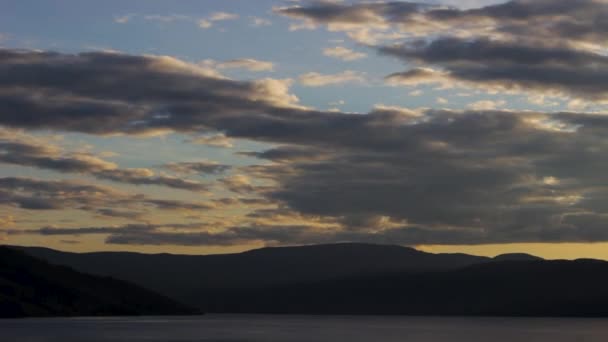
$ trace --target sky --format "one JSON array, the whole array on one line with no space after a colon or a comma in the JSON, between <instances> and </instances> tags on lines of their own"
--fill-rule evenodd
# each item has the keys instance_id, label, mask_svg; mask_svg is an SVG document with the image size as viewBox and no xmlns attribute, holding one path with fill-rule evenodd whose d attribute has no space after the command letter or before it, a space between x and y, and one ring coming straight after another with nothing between
<instances>
[{"instance_id":1,"label":"sky","mask_svg":"<svg viewBox=\"0 0 608 342\"><path fill-rule=\"evenodd\" d=\"M608 258L608 79L608 0L424 1L420 2L241 0L110 0L105 2L82 0L0 0L0 244L44 246L69 251L118 250L199 254L237 252L259 247L345 242L397 244L434 252L462 252L489 256L510 252L526 252L549 258Z\"/></svg>"}]
</instances>

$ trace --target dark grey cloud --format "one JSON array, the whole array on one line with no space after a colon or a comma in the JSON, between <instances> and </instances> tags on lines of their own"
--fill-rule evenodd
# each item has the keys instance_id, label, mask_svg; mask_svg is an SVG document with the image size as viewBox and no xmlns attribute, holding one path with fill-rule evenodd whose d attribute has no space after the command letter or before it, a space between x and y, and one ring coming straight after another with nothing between
<instances>
[{"instance_id":1,"label":"dark grey cloud","mask_svg":"<svg viewBox=\"0 0 608 342\"><path fill-rule=\"evenodd\" d=\"M2 163L36 167L69 172L87 172L101 170L112 165L99 159L89 158L92 156L81 156L86 158L78 158L78 156L71 158L63 158L59 156L57 150L41 144L34 144L17 141L12 141L0 138L0 162Z\"/></svg>"},{"instance_id":2,"label":"dark grey cloud","mask_svg":"<svg viewBox=\"0 0 608 342\"><path fill-rule=\"evenodd\" d=\"M163 165L163 167L174 172L181 174L220 174L230 170L232 168L230 165L220 164L215 162L203 161L196 162L183 162L171 163Z\"/></svg>"},{"instance_id":3,"label":"dark grey cloud","mask_svg":"<svg viewBox=\"0 0 608 342\"><path fill-rule=\"evenodd\" d=\"M130 194L110 187L90 184L82 182L62 180L58 181L53 181L20 177L2 177L0 181L0 205L7 205L32 210L45 210L74 209L87 211L110 217L135 218L145 213L147 208L166 210L208 210L214 208L213 203L200 203L174 200L156 199L139 194Z\"/></svg>"},{"instance_id":4,"label":"dark grey cloud","mask_svg":"<svg viewBox=\"0 0 608 342\"><path fill-rule=\"evenodd\" d=\"M407 19L410 15L419 13L432 7L425 4L410 2L365 2L353 4L325 1L315 1L303 6L284 7L276 9L275 13L296 18L310 20L316 23L327 24L382 24L385 20L391 22L399 22Z\"/></svg>"},{"instance_id":5,"label":"dark grey cloud","mask_svg":"<svg viewBox=\"0 0 608 342\"><path fill-rule=\"evenodd\" d=\"M102 52L73 55L27 51L4 50L0 55L0 93L5 94L6 104L0 95L3 113L0 117L0 124L27 129L49 129L97 134L114 134L119 133L142 134L171 131L194 133L221 131L231 137L236 137L291 142L295 140L308 140L307 131L318 129L320 135L333 135L327 121L334 121L333 125L340 126L365 119L353 120L339 113L327 113L304 108L294 104L294 96L288 93L288 82L269 79L247 82L229 80L206 74L197 67L168 57L134 56ZM115 104L129 106L115 112L79 110L78 104L83 98L103 104ZM36 102L36 106L23 106L13 103L17 101ZM128 110L132 107L146 110ZM3 89L23 89L17 91Z\"/></svg>"},{"instance_id":6,"label":"dark grey cloud","mask_svg":"<svg viewBox=\"0 0 608 342\"><path fill-rule=\"evenodd\" d=\"M605 151L604 126L608 121L604 115L582 114L544 114L505 112L453 112L429 111L412 124L375 126L384 133L384 142L365 146L336 147L326 159L299 161L248 168L252 175L275 180L280 186L266 195L285 204L300 213L341 218L351 227L354 219L385 216L413 225L416 229L405 228L401 241L412 243L455 243L460 244L547 241L582 241L584 236L602 237L602 231L597 229L591 234L590 227L563 219L589 213L590 217L602 221L607 212L596 203L606 198L600 184L605 181L605 171L608 167L601 155ZM369 232L374 230L372 221L365 220L370 238L381 238ZM367 137L373 136L374 129L370 128ZM319 153L327 153L327 149L319 148Z\"/></svg>"},{"instance_id":7,"label":"dark grey cloud","mask_svg":"<svg viewBox=\"0 0 608 342\"><path fill-rule=\"evenodd\" d=\"M608 101L608 84L607 59L604 53L608 39L608 2L601 0L513 0L505 3L467 10L437 6L425 6L408 3L334 3L330 2L314 3L278 9L278 13L312 23L326 25L329 29L346 31L353 38L365 41L383 53L401 58L410 66L409 70L388 75L387 80L394 84L400 83L410 85L422 82L433 82L478 87L488 90L540 91L546 93L594 101ZM381 36L385 35L407 39L405 44L381 47L379 42L374 41L372 31ZM434 68L435 72L420 68L410 68L416 63ZM421 41L411 41L418 37Z\"/></svg>"},{"instance_id":8,"label":"dark grey cloud","mask_svg":"<svg viewBox=\"0 0 608 342\"><path fill-rule=\"evenodd\" d=\"M147 199L142 203L146 204L151 205L159 209L170 210L200 210L202 211L214 209L217 207L212 203L200 203L186 202L178 200L158 199Z\"/></svg>"},{"instance_id":9,"label":"dark grey cloud","mask_svg":"<svg viewBox=\"0 0 608 342\"><path fill-rule=\"evenodd\" d=\"M224 187L226 189L235 193L243 195L247 195L256 194L261 190L252 183L250 178L244 175L240 174L236 174L220 179L219 181Z\"/></svg>"},{"instance_id":10,"label":"dark grey cloud","mask_svg":"<svg viewBox=\"0 0 608 342\"><path fill-rule=\"evenodd\" d=\"M537 67L546 65L559 66L583 67L587 65L593 65L605 68L608 64L608 59L602 55L581 50L575 50L565 45L530 45L525 43L498 41L487 39L465 39L453 38L440 38L430 42L420 41L415 41L407 44L384 47L380 51L386 54L404 58L418 62L437 64L441 65L448 64L479 64L486 65L493 63L499 65L503 63L528 65Z\"/></svg>"},{"instance_id":11,"label":"dark grey cloud","mask_svg":"<svg viewBox=\"0 0 608 342\"><path fill-rule=\"evenodd\" d=\"M112 226L69 228L45 227L37 229L22 230L18 229L2 229L0 232L10 235L72 236L93 235L105 235L107 244L132 245L171 245L194 246L227 246L242 243L263 242L289 243L289 241L305 241L304 235L315 235L307 226L268 226L232 227L220 232L213 232L203 223L193 223L191 224L132 224L121 226Z\"/></svg>"},{"instance_id":12,"label":"dark grey cloud","mask_svg":"<svg viewBox=\"0 0 608 342\"><path fill-rule=\"evenodd\" d=\"M113 170L106 170L94 174L97 178L118 182L139 185L153 185L164 186L172 188L197 192L209 192L209 185L197 181L184 179L176 177L163 175L157 176L147 169L115 169Z\"/></svg>"},{"instance_id":13,"label":"dark grey cloud","mask_svg":"<svg viewBox=\"0 0 608 342\"><path fill-rule=\"evenodd\" d=\"M259 242L271 243L277 241L284 243L297 235L299 230L306 229L303 227L261 227L251 228L247 227L243 228L231 228L218 233L206 231L185 233L173 231L158 231L136 232L129 232L114 234L107 237L106 243L110 244L127 245L171 245L194 246L227 246L246 243Z\"/></svg>"},{"instance_id":14,"label":"dark grey cloud","mask_svg":"<svg viewBox=\"0 0 608 342\"><path fill-rule=\"evenodd\" d=\"M293 98L285 92L287 86L283 81L269 80L242 82L220 78L200 68L169 57L136 56L98 52L75 55L29 51L0 50L0 101L3 109L0 124L13 127L76 131L95 134L128 133L148 134L164 130L204 132L211 127L226 125L229 130L229 123L222 123L226 118L217 115L272 113L289 107Z\"/></svg>"},{"instance_id":15,"label":"dark grey cloud","mask_svg":"<svg viewBox=\"0 0 608 342\"><path fill-rule=\"evenodd\" d=\"M130 219L134 220L138 220L143 219L143 212L136 211L120 210L115 209L111 208L101 208L96 210L97 213L103 216L110 217Z\"/></svg>"},{"instance_id":16,"label":"dark grey cloud","mask_svg":"<svg viewBox=\"0 0 608 342\"><path fill-rule=\"evenodd\" d=\"M513 0L503 3L477 8L467 9L407 2L357 2L351 3L313 2L276 9L276 13L316 24L325 25L334 30L375 29L386 30L393 27L407 36L413 36L457 33L462 36L474 36L482 32L503 37L534 37L548 39L554 41L570 41L594 43L605 43L608 30L608 6L604 0Z\"/></svg>"},{"instance_id":17,"label":"dark grey cloud","mask_svg":"<svg viewBox=\"0 0 608 342\"><path fill-rule=\"evenodd\" d=\"M428 43L416 42L385 47L379 50L384 54L395 56L409 62L416 62L440 69L443 72L432 72L421 69L414 69L401 73L396 73L387 77L389 81L411 84L419 82L434 82L445 83L461 81L471 85L487 89L497 88L518 90L523 89L532 89L551 94L552 92L592 100L608 100L608 58L602 55L561 45L545 45L541 43L511 42L503 42L480 38L474 40L454 38L441 38Z\"/></svg>"},{"instance_id":18,"label":"dark grey cloud","mask_svg":"<svg viewBox=\"0 0 608 342\"><path fill-rule=\"evenodd\" d=\"M463 11L447 10L428 13L430 17L440 20L454 21L458 23L476 19L480 20L487 19L493 20L497 31L518 36L525 36L542 37L553 40L568 40L595 43L605 43L608 26L605 21L608 17L608 4L602 0L574 0L570 1L548 0L516 0L501 4Z\"/></svg>"},{"instance_id":19,"label":"dark grey cloud","mask_svg":"<svg viewBox=\"0 0 608 342\"><path fill-rule=\"evenodd\" d=\"M106 243L120 245L139 245L220 246L229 246L237 244L263 243L267 245L294 245L345 242L360 242L386 244L400 244L404 245L433 244L440 240L450 244L511 243L516 236L519 241L534 242L564 242L562 241L585 242L607 241L608 237L605 228L592 225L587 227L584 223L597 223L597 217L573 216L568 218L568 222L556 229L539 228L513 231L506 230L489 236L485 231L478 229L442 229L424 228L415 226L399 227L371 232L334 229L320 229L311 226L289 225L262 225L230 227L222 231L211 231L204 223L166 225L144 224L134 224L112 227L102 227L66 228L47 227L26 230L10 229L1 229L0 232L10 236L16 235L67 236L76 237L87 235L104 235ZM574 222L584 224L570 224Z\"/></svg>"},{"instance_id":20,"label":"dark grey cloud","mask_svg":"<svg viewBox=\"0 0 608 342\"><path fill-rule=\"evenodd\" d=\"M287 162L287 163L295 161L308 160L321 159L327 157L327 154L317 149L313 149L297 146L282 146L279 147L260 152L240 152L237 154L241 155L269 160L276 162Z\"/></svg>"},{"instance_id":21,"label":"dark grey cloud","mask_svg":"<svg viewBox=\"0 0 608 342\"><path fill-rule=\"evenodd\" d=\"M74 245L82 243L80 242L82 241L74 240L66 240L64 239L59 241L64 244Z\"/></svg>"}]
</instances>

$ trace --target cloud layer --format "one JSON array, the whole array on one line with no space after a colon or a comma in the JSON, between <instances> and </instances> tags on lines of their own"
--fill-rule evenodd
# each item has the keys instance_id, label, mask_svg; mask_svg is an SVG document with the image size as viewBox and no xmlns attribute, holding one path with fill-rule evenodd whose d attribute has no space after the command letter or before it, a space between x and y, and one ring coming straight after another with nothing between
<instances>
[{"instance_id":1,"label":"cloud layer","mask_svg":"<svg viewBox=\"0 0 608 342\"><path fill-rule=\"evenodd\" d=\"M121 218L137 217L145 208L200 211L238 207L243 216L212 226L207 222L186 226L150 223L146 226L88 227L69 229L10 230L8 234L70 235L91 234L106 236L107 243L145 245L227 245L243 243L295 244L344 241L387 242L405 244L474 244L531 242L608 242L607 218L608 180L608 116L602 113L496 110L507 105L500 101L476 101L466 110L413 109L379 104L367 113L324 111L303 106L291 91L292 79L233 80L207 68L170 57L97 52L76 54L0 49L0 125L32 131L48 130L110 136L119 134L145 136L171 132L188 135L187 141L229 147L233 138L273 144L266 151L239 151L237 155L258 158L254 165L232 166L202 160L167 163L163 168L182 175L203 174L222 177L210 185L225 197L202 203L182 202L123 194L102 187L78 183L14 177L0 179L1 204L31 210L78 209ZM386 78L389 83L407 85L434 83L444 87L469 87L487 91L532 92L600 104L608 99L603 18L607 15L605 0L518 0L470 10L401 2L371 3L319 2L275 9L277 13L302 21L305 27L326 26L329 30L345 32L349 37L407 65ZM84 153L66 153L18 139L4 139L0 144L0 162L75 173L134 184L160 184L177 188L195 186L179 178L160 178L138 169L123 169L96 156ZM363 81L363 74L352 70L336 74L306 73L297 80L303 85L313 87ZM353 51L332 49L325 53L348 61ZM235 60L229 67L253 67L252 63Z\"/></svg>"},{"instance_id":2,"label":"cloud layer","mask_svg":"<svg viewBox=\"0 0 608 342\"><path fill-rule=\"evenodd\" d=\"M514 0L504 3L478 8L466 9L402 2L368 2L356 3L334 2L314 2L303 5L275 9L276 13L302 21L310 28L324 26L331 31L343 31L354 40L377 49L380 53L399 58L409 66L408 70L387 76L387 81L392 84L415 85L426 83L437 83L445 87L464 86L492 92L502 91L523 92L535 91L542 94L602 103L608 102L608 80L605 55L608 14L608 2L601 0Z\"/></svg>"},{"instance_id":3,"label":"cloud layer","mask_svg":"<svg viewBox=\"0 0 608 342\"><path fill-rule=\"evenodd\" d=\"M207 185L199 182L166 175L156 175L152 170L144 168L138 168L120 169L117 164L104 160L97 156L86 152L65 152L59 147L44 141L37 141L34 137L23 134L15 134L9 131L0 131L0 163L32 167L66 173L75 173L93 176L99 179L136 185L151 185L164 186L172 188L197 192L205 192L209 190Z\"/></svg>"}]
</instances>

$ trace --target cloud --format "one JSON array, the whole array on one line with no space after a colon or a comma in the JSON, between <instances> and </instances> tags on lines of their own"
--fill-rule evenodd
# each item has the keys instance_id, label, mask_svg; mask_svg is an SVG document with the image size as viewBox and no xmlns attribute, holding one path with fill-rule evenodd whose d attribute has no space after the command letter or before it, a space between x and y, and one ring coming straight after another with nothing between
<instances>
[{"instance_id":1,"label":"cloud","mask_svg":"<svg viewBox=\"0 0 608 342\"><path fill-rule=\"evenodd\" d=\"M608 100L608 58L598 53L574 49L561 45L552 45L540 43L507 42L483 39L440 38L429 43L417 42L380 48L382 53L400 58L406 61L441 67L442 71L420 68L413 69L387 77L389 82L405 84L437 83L446 84L460 84L487 90L517 91L532 90L545 94L572 96L589 100L602 101Z\"/></svg>"},{"instance_id":2,"label":"cloud","mask_svg":"<svg viewBox=\"0 0 608 342\"><path fill-rule=\"evenodd\" d=\"M221 69L245 69L249 71L253 71L257 72L262 71L273 71L275 66L272 62L264 61L248 58L242 59L236 59L230 60L223 62L217 63L216 66Z\"/></svg>"},{"instance_id":3,"label":"cloud","mask_svg":"<svg viewBox=\"0 0 608 342\"><path fill-rule=\"evenodd\" d=\"M21 177L2 177L0 181L0 205L19 207L28 210L54 210L73 209L86 211L110 217L138 217L137 213L144 214L147 207L165 210L207 210L213 208L213 204L180 201L174 200L159 200L139 194L130 194L110 187L90 184L78 181L68 181L64 180L52 181Z\"/></svg>"},{"instance_id":4,"label":"cloud","mask_svg":"<svg viewBox=\"0 0 608 342\"><path fill-rule=\"evenodd\" d=\"M140 18L146 21L151 21L166 24L177 22L192 22L197 24L200 28L205 29L212 27L215 22L221 21L234 20L239 18L239 15L226 12L215 12L203 18L197 18L190 15L180 14L133 14L135 13L114 16L114 22L120 24L126 24L135 18Z\"/></svg>"},{"instance_id":5,"label":"cloud","mask_svg":"<svg viewBox=\"0 0 608 342\"><path fill-rule=\"evenodd\" d=\"M8 230L14 226L15 225L15 221L13 216L6 216L4 217L0 217L0 242L3 241L7 241L8 239L7 233L2 230Z\"/></svg>"},{"instance_id":6,"label":"cloud","mask_svg":"<svg viewBox=\"0 0 608 342\"><path fill-rule=\"evenodd\" d=\"M0 50L0 102L6 110L0 118L0 124L12 127L65 130L97 134L156 134L173 130L202 133L210 131L204 127L215 126L212 121L223 120L222 116L229 113L265 113L270 111L297 112L302 107L297 104L297 97L289 93L290 80L266 79L248 82L228 80L210 72L205 68L165 56L136 56L104 52L94 52L75 55L65 55L47 52ZM107 78L107 83L98 82L100 74ZM26 75L33 72L38 75L35 79Z\"/></svg>"},{"instance_id":7,"label":"cloud","mask_svg":"<svg viewBox=\"0 0 608 342\"><path fill-rule=\"evenodd\" d=\"M392 38L396 33L398 37L404 36L395 32L388 32L395 23L410 16L419 14L433 6L428 5L403 2L394 2L374 3L370 2L351 4L339 2L312 2L303 6L299 5L275 8L275 13L296 19L299 21L291 25L291 30L304 29L314 29L319 26L325 25L329 31L343 31L348 33L351 38L363 43L372 43L379 39Z\"/></svg>"},{"instance_id":8,"label":"cloud","mask_svg":"<svg viewBox=\"0 0 608 342\"><path fill-rule=\"evenodd\" d=\"M588 241L580 234L589 228L582 225L566 224L561 219L592 211L591 220L600 220L605 211L589 207L590 199L599 195L591 184L596 184L600 166L597 152L583 152L587 147L598 145L597 121L584 123L592 117L603 122L605 117L598 115L566 114L555 115L509 112L461 112L431 111L421 115L413 113L400 114L385 107L375 114L385 118L366 118L378 131L376 135L369 131L350 141L356 144L346 149L336 147L328 156L326 148L319 147L318 151L326 151L325 158L293 160L289 163L256 168L256 172L274 178L280 186L269 196L287 203L289 207L304 214L337 217L352 217L385 215L408 223L399 234L401 241L412 243L438 243L459 244L550 241ZM373 227L367 227L368 239L383 237L372 233ZM348 139L340 132L334 131L344 144ZM573 165L586 165L584 171ZM554 177L556 181L546 182L547 177ZM365 239L363 234L351 238ZM602 236L599 231L592 236ZM394 235L398 231L386 231Z\"/></svg>"},{"instance_id":9,"label":"cloud","mask_svg":"<svg viewBox=\"0 0 608 342\"><path fill-rule=\"evenodd\" d=\"M156 21L165 23L169 23L177 21L186 21L191 20L191 17L187 15L178 14L162 15L154 14L152 15L144 15L143 18L145 20L152 21Z\"/></svg>"},{"instance_id":10,"label":"cloud","mask_svg":"<svg viewBox=\"0 0 608 342\"><path fill-rule=\"evenodd\" d=\"M233 143L231 139L225 136L225 134L214 134L216 135L211 135L195 137L185 141L187 142L195 144L207 145L208 146L222 148L233 148Z\"/></svg>"},{"instance_id":11,"label":"cloud","mask_svg":"<svg viewBox=\"0 0 608 342\"><path fill-rule=\"evenodd\" d=\"M239 15L237 14L225 12L214 12L209 18L209 20L214 21L219 21L234 20L239 18Z\"/></svg>"},{"instance_id":12,"label":"cloud","mask_svg":"<svg viewBox=\"0 0 608 342\"><path fill-rule=\"evenodd\" d=\"M205 18L202 18L198 20L198 26L203 29L207 29L212 27L214 23L214 22L231 20L235 20L239 18L239 15L231 13L225 12L215 12Z\"/></svg>"},{"instance_id":13,"label":"cloud","mask_svg":"<svg viewBox=\"0 0 608 342\"><path fill-rule=\"evenodd\" d=\"M97 213L102 216L116 218L122 218L134 220L139 220L143 219L144 213L139 211L134 211L124 210L109 208L101 208L96 210L96 214Z\"/></svg>"},{"instance_id":14,"label":"cloud","mask_svg":"<svg viewBox=\"0 0 608 342\"><path fill-rule=\"evenodd\" d=\"M248 227L242 230L230 230L227 236L189 236L199 243L224 243L257 239L277 243L333 241L391 241L407 244L479 244L486 243L607 241L605 228L608 164L605 157L608 144L608 116L601 113L552 113L500 110L469 110L457 111L407 108L379 105L364 115L304 108L289 91L290 80L237 81L219 77L196 66L173 58L102 53L72 55L44 52L2 50L0 57L0 125L29 129L77 132L101 135L170 132L207 136L221 132L228 138L256 140L276 145L267 151L246 154L261 159L259 164L240 167L215 185L298 214L303 219L276 229L256 222L269 213L253 208L252 215L226 227ZM0 199L3 204L33 209L71 208L95 212L99 207L133 211L145 208L173 210L214 210L221 203L185 203L134 196L88 185L15 178L0 180ZM444 74L498 60L508 65L521 60L542 61L563 68L566 60L584 69L589 58L563 53L556 57L495 55L492 41L469 63L469 50L449 57L436 56L425 43L414 47L411 56L445 66ZM110 241L128 243L177 243L190 237L163 229ZM332 223L332 227L310 227L315 218ZM593 62L600 66L602 57ZM270 235L262 235L267 228Z\"/></svg>"},{"instance_id":15,"label":"cloud","mask_svg":"<svg viewBox=\"0 0 608 342\"><path fill-rule=\"evenodd\" d=\"M487 239L483 230L469 229L455 229L447 230L423 228L414 226L392 227L371 232L339 229L320 229L314 226L296 225L263 225L235 226L220 230L213 230L205 223L195 223L191 224L132 224L121 226L69 228L46 227L26 230L4 229L0 231L8 236L17 235L64 236L103 235L107 244L126 245L154 245L205 246L228 246L238 244L262 243L268 245L294 245L339 242L357 242L410 245L423 244L431 244L438 240L450 241L454 244L477 244ZM583 215L569 218L569 220L578 222L582 228L566 228L556 231L538 230L541 234L546 232L547 241L560 242L564 239L582 242L590 242L608 239L605 229L581 225L590 218ZM512 241L508 235L495 236L495 242L500 243ZM531 233L532 241L535 241L535 235Z\"/></svg>"},{"instance_id":16,"label":"cloud","mask_svg":"<svg viewBox=\"0 0 608 342\"><path fill-rule=\"evenodd\" d=\"M197 162L187 162L171 163L163 165L163 167L177 173L182 174L220 174L227 171L231 169L231 166L227 165L220 164L215 162L203 161Z\"/></svg>"},{"instance_id":17,"label":"cloud","mask_svg":"<svg viewBox=\"0 0 608 342\"><path fill-rule=\"evenodd\" d=\"M157 175L151 170L143 168L120 169L115 163L109 162L89 153L81 152L66 152L57 146L43 141L37 141L34 137L23 134L12 134L8 131L0 131L0 163L40 168L65 173L75 173L91 175L99 179L136 185L156 185L197 192L208 192L208 186L199 182L162 175Z\"/></svg>"},{"instance_id":18,"label":"cloud","mask_svg":"<svg viewBox=\"0 0 608 342\"><path fill-rule=\"evenodd\" d=\"M150 231L154 230L157 226L146 224L129 224L129 225L114 227L111 226L107 227L94 227L72 228L42 227L43 228L25 230L13 229L3 230L9 235L31 235L54 236L70 236L93 235L105 235L120 232L123 234Z\"/></svg>"},{"instance_id":19,"label":"cloud","mask_svg":"<svg viewBox=\"0 0 608 342\"><path fill-rule=\"evenodd\" d=\"M200 19L198 22L198 26L203 29L207 29L212 27L213 26L212 22L206 19Z\"/></svg>"},{"instance_id":20,"label":"cloud","mask_svg":"<svg viewBox=\"0 0 608 342\"><path fill-rule=\"evenodd\" d=\"M238 244L252 243L259 242L272 243L272 241L280 241L291 240L298 234L298 230L302 230L302 227L235 227L219 232L209 232L209 231L185 233L164 231L157 231L122 233L110 235L106 240L107 244L130 245L171 245L194 246L228 246Z\"/></svg>"},{"instance_id":21,"label":"cloud","mask_svg":"<svg viewBox=\"0 0 608 342\"><path fill-rule=\"evenodd\" d=\"M390 85L417 86L423 84L439 84L446 88L453 87L455 82L450 77L450 75L442 71L429 68L417 67L403 72L394 73L385 77L385 81Z\"/></svg>"},{"instance_id":22,"label":"cloud","mask_svg":"<svg viewBox=\"0 0 608 342\"><path fill-rule=\"evenodd\" d=\"M269 20L264 18L256 17L250 17L251 19L251 26L256 27L271 26L272 24L273 23Z\"/></svg>"},{"instance_id":23,"label":"cloud","mask_svg":"<svg viewBox=\"0 0 608 342\"><path fill-rule=\"evenodd\" d=\"M160 175L156 176L150 169L139 169L119 169L103 171L94 175L99 178L112 181L137 185L151 185L164 186L172 188L196 192L209 193L209 185L200 182L166 175Z\"/></svg>"},{"instance_id":24,"label":"cloud","mask_svg":"<svg viewBox=\"0 0 608 342\"><path fill-rule=\"evenodd\" d=\"M346 61L352 61L361 59L367 56L365 53L357 52L347 48L340 46L330 48L325 48L323 51L323 55L339 59Z\"/></svg>"},{"instance_id":25,"label":"cloud","mask_svg":"<svg viewBox=\"0 0 608 342\"><path fill-rule=\"evenodd\" d=\"M365 75L359 72L348 70L342 72L334 74L323 74L315 72L311 72L301 75L298 79L301 84L308 87L319 87L331 85L335 85L349 83L361 83L365 81Z\"/></svg>"},{"instance_id":26,"label":"cloud","mask_svg":"<svg viewBox=\"0 0 608 342\"><path fill-rule=\"evenodd\" d=\"M506 103L506 101L502 100L495 101L489 100L481 100L469 104L467 107L473 110L494 110L500 107L503 107Z\"/></svg>"},{"instance_id":27,"label":"cloud","mask_svg":"<svg viewBox=\"0 0 608 342\"><path fill-rule=\"evenodd\" d=\"M256 193L257 188L252 184L250 178L245 175L240 174L236 174L222 179L220 181L224 186L228 190L240 194L247 194Z\"/></svg>"},{"instance_id":28,"label":"cloud","mask_svg":"<svg viewBox=\"0 0 608 342\"><path fill-rule=\"evenodd\" d=\"M515 0L496 4L480 3L487 6L467 9L419 3L397 2L365 2L357 3L335 2L311 2L306 4L275 8L275 13L296 19L308 27L324 25L331 31L346 31L351 38L366 36L399 34L403 37L415 37L449 35L463 38L479 35L488 35L501 38L524 37L536 37L552 41L567 41L594 44L604 41L604 36L608 27L600 24L608 14L606 3L600 0L575 0L566 2L559 0Z\"/></svg>"},{"instance_id":29,"label":"cloud","mask_svg":"<svg viewBox=\"0 0 608 342\"><path fill-rule=\"evenodd\" d=\"M275 13L303 20L312 24L325 24L334 29L344 29L363 24L384 27L390 19L385 18L392 15L396 20L411 13L416 13L426 6L419 4L402 2L370 3L349 4L338 2L315 2L302 6L297 5L290 7L275 8Z\"/></svg>"},{"instance_id":30,"label":"cloud","mask_svg":"<svg viewBox=\"0 0 608 342\"><path fill-rule=\"evenodd\" d=\"M261 152L241 152L238 154L272 161L276 163L286 163L307 161L322 160L327 158L329 154L315 149L296 146L281 146Z\"/></svg>"},{"instance_id":31,"label":"cloud","mask_svg":"<svg viewBox=\"0 0 608 342\"><path fill-rule=\"evenodd\" d=\"M316 2L274 9L276 13L299 20L309 27L325 26L328 30L345 32L352 39L378 49L381 53L402 59L411 69L387 76L389 84L414 85L424 83L437 83L445 87L472 87L491 92L513 92L526 93L530 91L545 95L574 98L577 104L583 100L600 103L608 103L605 47L608 25L599 24L608 21L608 2L595 0L577 0L564 2L560 0L515 0L483 7L465 9L445 6L399 2L357 3L335 2ZM396 40L405 40L400 44L387 44Z\"/></svg>"},{"instance_id":32,"label":"cloud","mask_svg":"<svg viewBox=\"0 0 608 342\"><path fill-rule=\"evenodd\" d=\"M135 15L131 14L126 14L128 15L124 15L116 16L114 18L114 22L120 24L125 24L129 22L133 17Z\"/></svg>"},{"instance_id":33,"label":"cloud","mask_svg":"<svg viewBox=\"0 0 608 342\"><path fill-rule=\"evenodd\" d=\"M276 243L282 244L318 240L319 234L313 227L292 225L284 226L277 225L271 226L237 226L218 231L214 231L203 223L195 223L191 224L132 224L120 226L110 226L70 228L45 227L37 229L22 230L12 229L4 229L0 231L8 235L74 236L93 235L105 235L107 244L128 245L170 245L193 246L228 246L238 244L262 242L271 244Z\"/></svg>"}]
</instances>

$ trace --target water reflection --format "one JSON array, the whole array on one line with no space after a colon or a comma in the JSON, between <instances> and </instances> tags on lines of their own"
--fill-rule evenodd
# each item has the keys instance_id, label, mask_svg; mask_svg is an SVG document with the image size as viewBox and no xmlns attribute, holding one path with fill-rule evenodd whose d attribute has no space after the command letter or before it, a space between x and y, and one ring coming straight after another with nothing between
<instances>
[{"instance_id":1,"label":"water reflection","mask_svg":"<svg viewBox=\"0 0 608 342\"><path fill-rule=\"evenodd\" d=\"M149 342L193 342L197 341L214 342L333 342L337 341L412 342L514 342L577 342L608 341L608 320L594 319L524 319L502 318L433 318L411 317L353 317L234 315L208 315L201 317L88 318L0 320L0 341L51 342L106 342L110 341Z\"/></svg>"}]
</instances>

